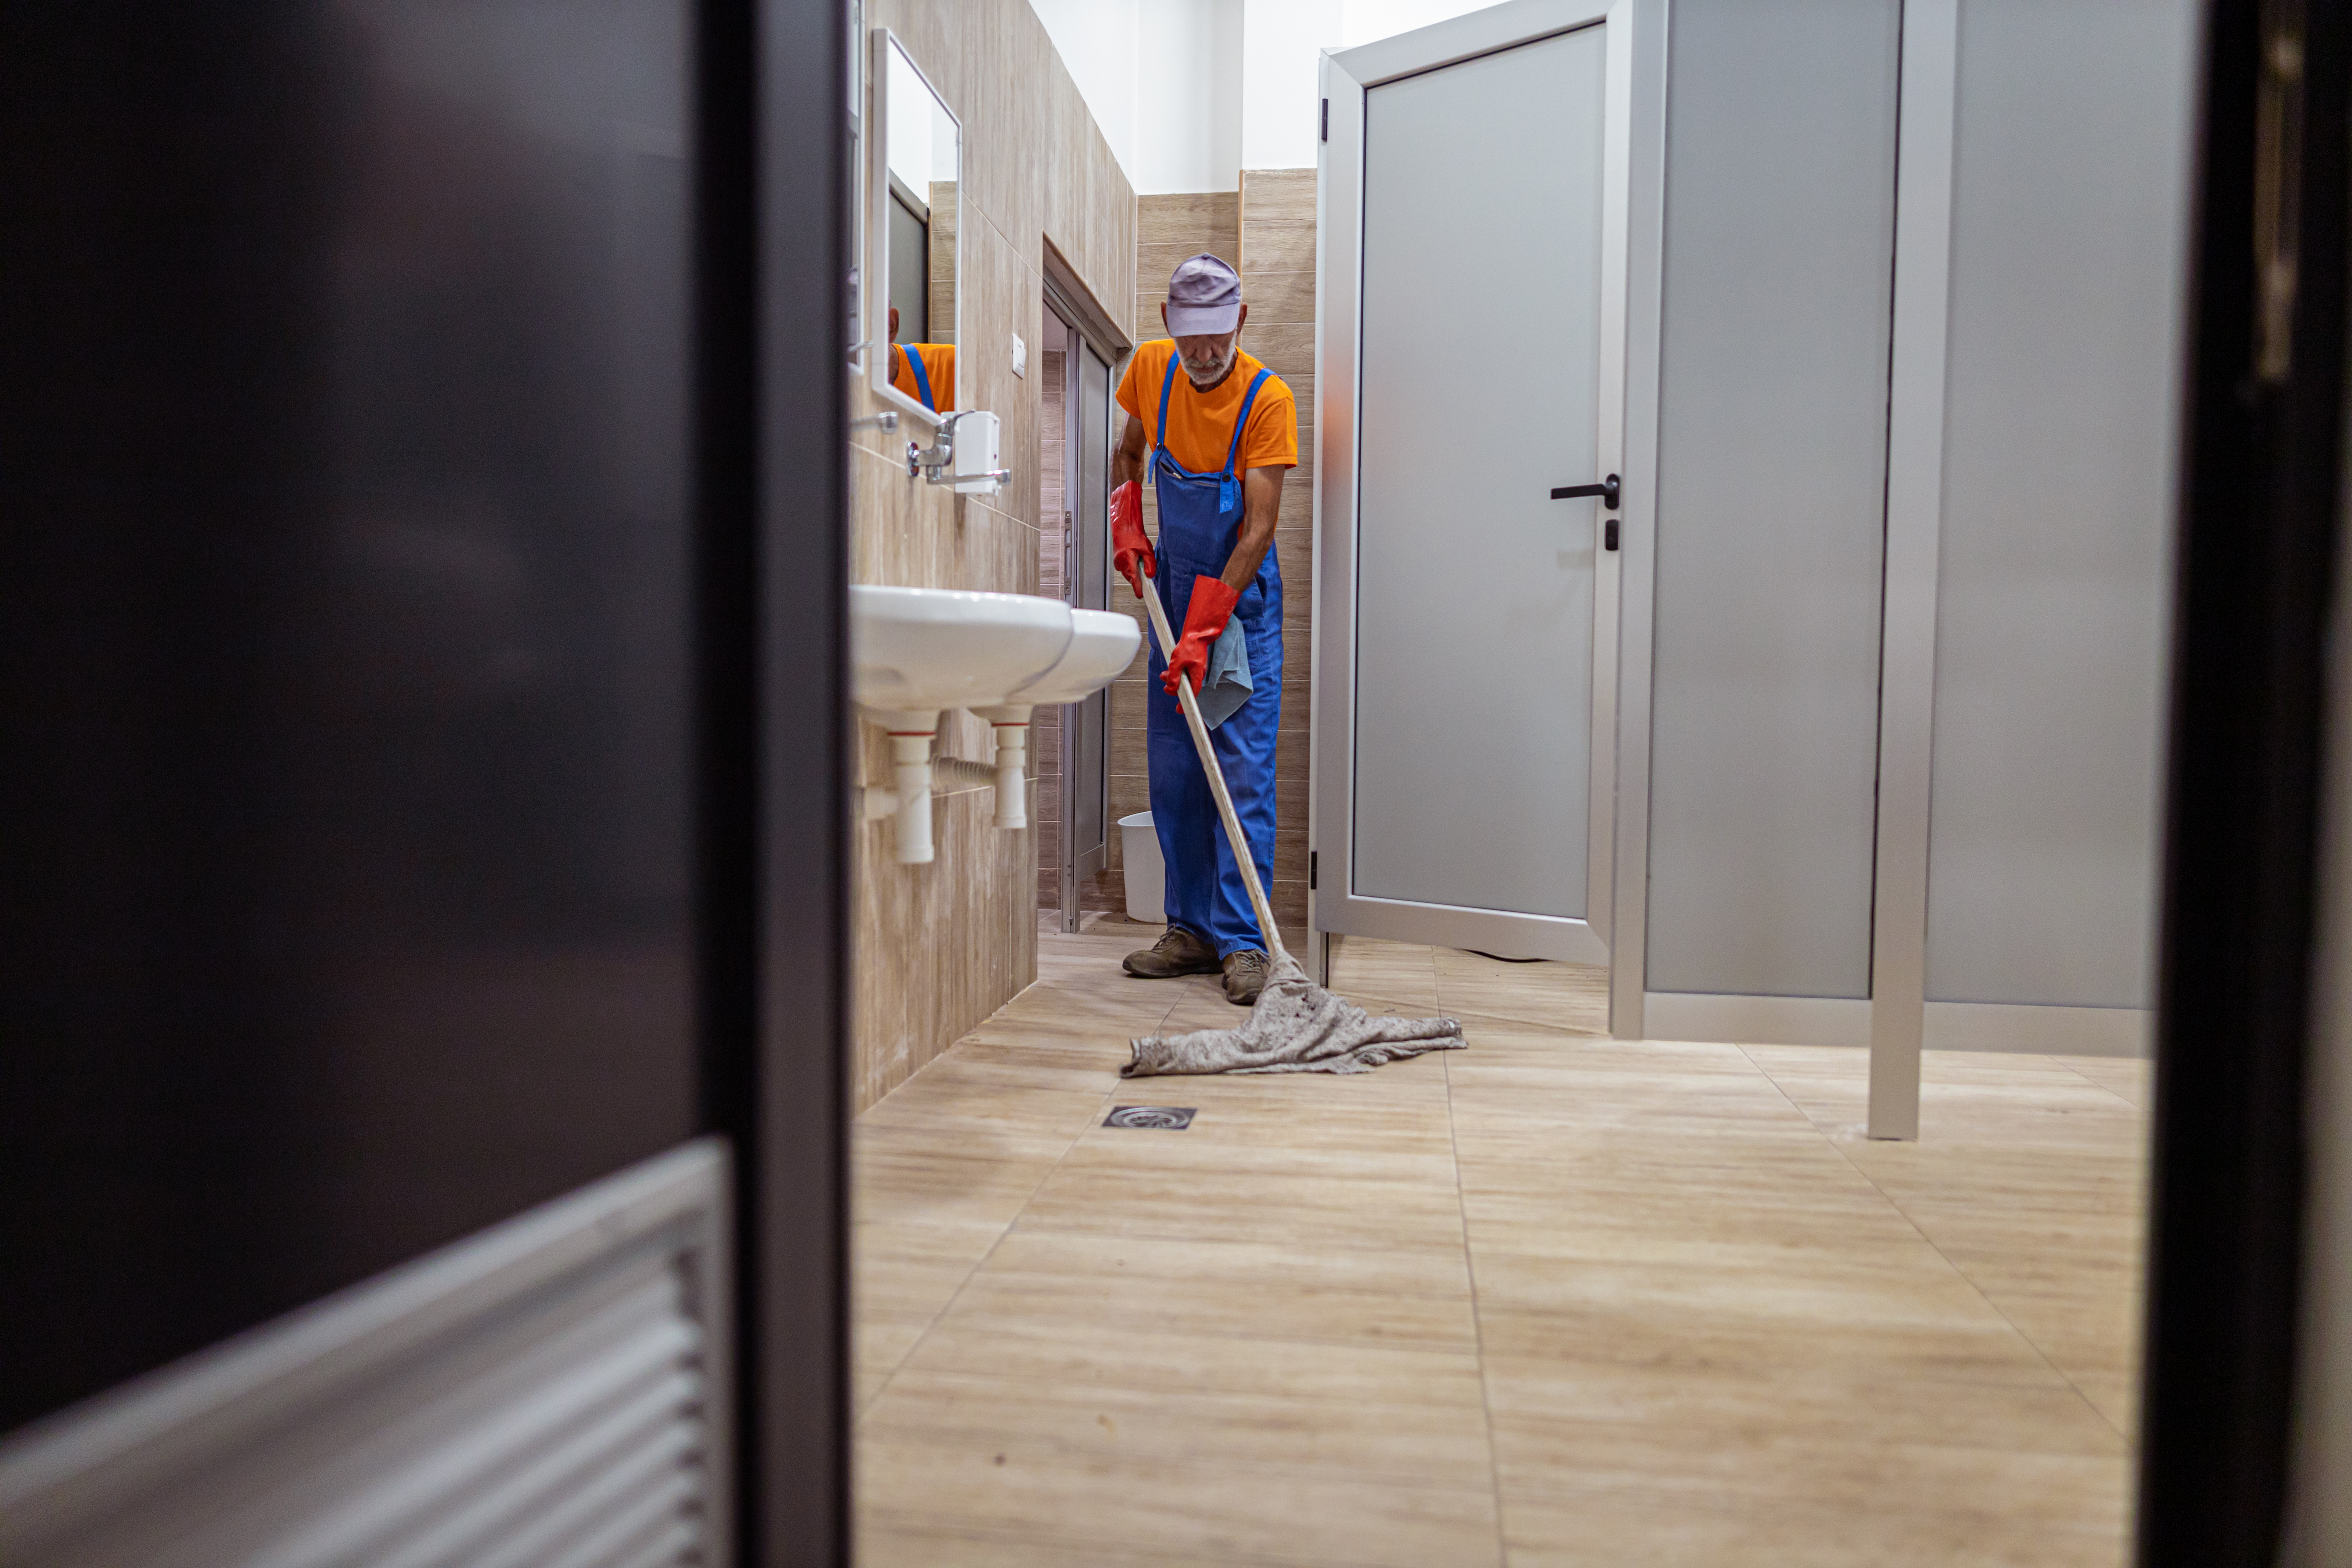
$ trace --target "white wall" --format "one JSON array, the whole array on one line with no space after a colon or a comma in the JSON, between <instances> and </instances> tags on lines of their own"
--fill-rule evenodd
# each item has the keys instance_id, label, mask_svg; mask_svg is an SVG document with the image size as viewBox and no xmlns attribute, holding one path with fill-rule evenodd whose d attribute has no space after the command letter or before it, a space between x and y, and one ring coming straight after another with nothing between
<instances>
[{"instance_id":1,"label":"white wall","mask_svg":"<svg viewBox=\"0 0 2352 1568\"><path fill-rule=\"evenodd\" d=\"M1141 0L1031 0L1031 4L1127 178L1135 183L1137 121L1135 97Z\"/></svg>"},{"instance_id":2,"label":"white wall","mask_svg":"<svg viewBox=\"0 0 2352 1568\"><path fill-rule=\"evenodd\" d=\"M1030 0L1138 195L1235 190L1240 168L1309 168L1317 163L1319 125L1318 60L1324 48L1349 47L1482 8L1484 0Z\"/></svg>"},{"instance_id":3,"label":"white wall","mask_svg":"<svg viewBox=\"0 0 2352 1568\"><path fill-rule=\"evenodd\" d=\"M1139 195L1235 189L1241 163L1244 0L1030 0L1127 177Z\"/></svg>"},{"instance_id":4,"label":"white wall","mask_svg":"<svg viewBox=\"0 0 2352 1568\"><path fill-rule=\"evenodd\" d=\"M1136 151L1130 178L1139 194L1234 190L1242 163L1244 0L1142 0L1138 37Z\"/></svg>"},{"instance_id":5,"label":"white wall","mask_svg":"<svg viewBox=\"0 0 2352 1568\"><path fill-rule=\"evenodd\" d=\"M1306 168L1317 163L1319 135L1318 60L1322 50L1344 44L1346 0L1256 0L1246 5L1241 129L1242 166L1251 168Z\"/></svg>"}]
</instances>

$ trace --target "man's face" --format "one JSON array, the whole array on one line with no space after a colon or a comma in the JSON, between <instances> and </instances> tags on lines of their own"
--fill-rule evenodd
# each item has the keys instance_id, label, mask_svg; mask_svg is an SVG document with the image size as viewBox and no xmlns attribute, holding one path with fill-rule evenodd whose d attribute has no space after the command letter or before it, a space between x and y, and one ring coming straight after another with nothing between
<instances>
[{"instance_id":1,"label":"man's face","mask_svg":"<svg viewBox=\"0 0 2352 1568\"><path fill-rule=\"evenodd\" d=\"M1238 330L1227 334L1182 336L1176 339L1184 372L1196 385L1207 385L1214 383L1230 370L1237 346Z\"/></svg>"},{"instance_id":2,"label":"man's face","mask_svg":"<svg viewBox=\"0 0 2352 1568\"><path fill-rule=\"evenodd\" d=\"M1199 388L1213 384L1231 370L1237 350L1239 333L1245 324L1247 306L1244 304L1234 331L1223 334L1174 336L1174 340L1186 376ZM1160 310L1165 322L1167 306L1163 303Z\"/></svg>"}]
</instances>

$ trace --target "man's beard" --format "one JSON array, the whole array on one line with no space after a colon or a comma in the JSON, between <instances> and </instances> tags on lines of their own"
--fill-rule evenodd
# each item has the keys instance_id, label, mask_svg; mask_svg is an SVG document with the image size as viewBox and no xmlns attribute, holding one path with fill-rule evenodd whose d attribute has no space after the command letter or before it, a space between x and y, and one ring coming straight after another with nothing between
<instances>
[{"instance_id":1,"label":"man's beard","mask_svg":"<svg viewBox=\"0 0 2352 1568\"><path fill-rule=\"evenodd\" d=\"M1237 354L1237 336L1226 342L1220 353L1207 359L1196 359L1191 356L1182 357L1182 366L1187 376L1196 388L1203 388L1215 383L1229 372Z\"/></svg>"}]
</instances>

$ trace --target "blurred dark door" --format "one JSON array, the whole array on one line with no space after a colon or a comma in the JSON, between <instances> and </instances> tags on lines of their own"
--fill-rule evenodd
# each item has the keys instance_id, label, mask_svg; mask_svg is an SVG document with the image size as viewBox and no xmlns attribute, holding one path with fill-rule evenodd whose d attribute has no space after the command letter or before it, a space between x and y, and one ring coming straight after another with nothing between
<instances>
[{"instance_id":1,"label":"blurred dark door","mask_svg":"<svg viewBox=\"0 0 2352 1568\"><path fill-rule=\"evenodd\" d=\"M752 1500L818 1561L840 1548L839 849L839 531L805 527L812 508L839 507L844 19L826 9L678 0L270 0L226 7L134 1L0 9L0 1434L708 1131L735 1142L740 1224L762 1265L742 1269L743 1373ZM789 954L791 1050L761 1049L765 952ZM763 531L762 468L790 473L790 527ZM786 755L759 745L763 721L797 736Z\"/></svg>"}]
</instances>

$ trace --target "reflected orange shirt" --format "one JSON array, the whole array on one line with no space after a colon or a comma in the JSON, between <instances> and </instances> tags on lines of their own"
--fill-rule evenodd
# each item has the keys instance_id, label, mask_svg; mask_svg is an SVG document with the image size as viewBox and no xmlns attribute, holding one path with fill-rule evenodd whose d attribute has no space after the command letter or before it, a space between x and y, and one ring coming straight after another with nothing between
<instances>
[{"instance_id":1,"label":"reflected orange shirt","mask_svg":"<svg viewBox=\"0 0 2352 1568\"><path fill-rule=\"evenodd\" d=\"M955 409L955 348L953 344L899 343L896 348L919 354L930 384L933 399L926 405L938 413ZM892 356L893 373L890 384L919 403L925 402L912 371L901 352Z\"/></svg>"},{"instance_id":2,"label":"reflected orange shirt","mask_svg":"<svg viewBox=\"0 0 2352 1568\"><path fill-rule=\"evenodd\" d=\"M1164 443L1172 459L1194 472L1222 473L1244 398L1263 363L1244 351L1237 353L1234 369L1212 392L1198 392L1179 365L1168 398L1168 429ZM1294 395L1281 377L1269 375L1260 389L1234 460L1237 471L1260 467L1295 467L1297 462L1297 426ZM1117 395L1120 407L1141 421L1151 442L1162 443L1157 425L1163 376L1178 348L1171 338L1143 342L1133 353Z\"/></svg>"}]
</instances>

